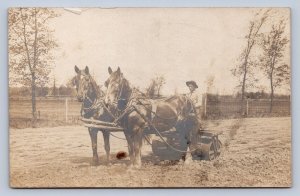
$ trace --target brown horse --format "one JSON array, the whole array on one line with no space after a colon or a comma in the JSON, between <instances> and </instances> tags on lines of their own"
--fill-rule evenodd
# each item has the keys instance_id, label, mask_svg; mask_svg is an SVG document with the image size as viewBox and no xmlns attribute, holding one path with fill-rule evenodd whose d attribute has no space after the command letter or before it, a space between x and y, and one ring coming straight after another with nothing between
<instances>
[{"instance_id":1,"label":"brown horse","mask_svg":"<svg viewBox=\"0 0 300 196\"><path fill-rule=\"evenodd\" d=\"M145 129L154 129L161 132L174 128L181 128L185 135L186 141L189 145L191 150L191 145L193 144L192 135L198 131L198 122L195 118L191 118L189 114L193 113L194 107L190 100L184 95L173 96L162 101L151 101L143 100L135 97L132 89L129 84L128 80L124 78L123 74L119 68L114 72L109 66L108 71L110 75L105 84L107 86L107 90L104 101L108 108L115 114L122 114L122 112L128 113L121 119L121 126L124 128L124 132L128 143L128 149L132 166L139 167L141 166L141 153L143 133ZM135 108L132 110L128 110L128 108Z\"/></svg>"},{"instance_id":2,"label":"brown horse","mask_svg":"<svg viewBox=\"0 0 300 196\"><path fill-rule=\"evenodd\" d=\"M77 97L78 101L82 102L81 116L85 118L93 118L98 120L107 121L112 121L112 118L104 111L99 102L103 100L103 94L89 72L89 68L86 66L84 70L80 70L76 65L75 67L76 76L73 79L73 83L76 87L77 93ZM109 131L104 130L96 128L88 128L91 140L93 154L92 165L99 165L99 160L97 150L97 135L100 130L103 134L104 142L104 146L106 153L107 163L110 164L110 143L109 138L110 134Z\"/></svg>"}]
</instances>

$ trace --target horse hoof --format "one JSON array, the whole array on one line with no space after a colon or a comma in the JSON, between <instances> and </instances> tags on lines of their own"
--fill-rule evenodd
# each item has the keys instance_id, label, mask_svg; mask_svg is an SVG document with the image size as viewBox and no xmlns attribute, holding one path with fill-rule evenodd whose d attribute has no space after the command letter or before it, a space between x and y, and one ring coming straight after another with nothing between
<instances>
[{"instance_id":1,"label":"horse hoof","mask_svg":"<svg viewBox=\"0 0 300 196\"><path fill-rule=\"evenodd\" d=\"M135 169L140 169L141 168L141 164L134 164L133 167Z\"/></svg>"}]
</instances>

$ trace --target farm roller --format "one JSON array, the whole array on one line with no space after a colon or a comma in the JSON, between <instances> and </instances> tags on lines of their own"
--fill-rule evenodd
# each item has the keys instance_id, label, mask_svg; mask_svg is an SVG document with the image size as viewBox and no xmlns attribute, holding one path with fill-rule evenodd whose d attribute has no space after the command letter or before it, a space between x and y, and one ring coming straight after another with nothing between
<instances>
[{"instance_id":1,"label":"farm roller","mask_svg":"<svg viewBox=\"0 0 300 196\"><path fill-rule=\"evenodd\" d=\"M175 130L169 130L171 131L161 133L160 137L156 137L152 139L152 150L154 154L161 160L179 160L184 157L185 157L186 153L190 152L192 156L193 160L212 160L216 158L220 155L221 142L218 137L219 134L215 134L210 131L206 130L199 130L196 138L193 138L193 145L190 145L190 149L188 149L188 142L186 138L182 132ZM163 142L161 136L164 137Z\"/></svg>"}]
</instances>

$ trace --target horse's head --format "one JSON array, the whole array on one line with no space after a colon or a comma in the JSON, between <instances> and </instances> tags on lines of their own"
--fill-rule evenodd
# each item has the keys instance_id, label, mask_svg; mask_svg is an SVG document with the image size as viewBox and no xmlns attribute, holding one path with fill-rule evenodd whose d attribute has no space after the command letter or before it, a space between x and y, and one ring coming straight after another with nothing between
<instances>
[{"instance_id":1,"label":"horse's head","mask_svg":"<svg viewBox=\"0 0 300 196\"><path fill-rule=\"evenodd\" d=\"M122 101L125 102L127 101L130 95L131 91L131 89L127 80L123 77L123 73L121 71L119 67L118 68L116 71L112 71L112 70L109 66L108 70L110 77L106 80L105 85L107 88L107 90L104 101L106 105L117 107L120 109L122 109L122 105L120 108L120 104Z\"/></svg>"},{"instance_id":2,"label":"horse's head","mask_svg":"<svg viewBox=\"0 0 300 196\"><path fill-rule=\"evenodd\" d=\"M110 75L108 79L106 80L105 85L107 88L107 89L105 97L105 103L110 105L117 102L121 89L122 84L123 76L119 67L118 68L116 71L112 71L112 70L109 66L108 71Z\"/></svg>"},{"instance_id":3,"label":"horse's head","mask_svg":"<svg viewBox=\"0 0 300 196\"><path fill-rule=\"evenodd\" d=\"M84 70L80 70L75 64L75 69L76 75L73 79L73 84L76 86L77 96L78 101L82 102L86 100L87 99L91 102L96 98L98 89L96 88L98 88L94 81L89 72L89 68L86 66Z\"/></svg>"}]
</instances>

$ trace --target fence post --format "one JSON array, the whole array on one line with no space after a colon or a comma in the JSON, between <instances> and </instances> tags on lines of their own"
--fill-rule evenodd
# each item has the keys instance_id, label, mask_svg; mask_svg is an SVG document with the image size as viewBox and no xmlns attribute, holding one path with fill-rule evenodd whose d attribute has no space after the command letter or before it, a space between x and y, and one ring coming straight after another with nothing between
<instances>
[{"instance_id":1,"label":"fence post","mask_svg":"<svg viewBox=\"0 0 300 196\"><path fill-rule=\"evenodd\" d=\"M207 93L204 97L204 115L206 118L207 110Z\"/></svg>"},{"instance_id":2,"label":"fence post","mask_svg":"<svg viewBox=\"0 0 300 196\"><path fill-rule=\"evenodd\" d=\"M249 112L249 99L247 99L246 106L246 116L248 116Z\"/></svg>"},{"instance_id":3,"label":"fence post","mask_svg":"<svg viewBox=\"0 0 300 196\"><path fill-rule=\"evenodd\" d=\"M65 121L67 124L68 120L68 98L65 98Z\"/></svg>"}]
</instances>

